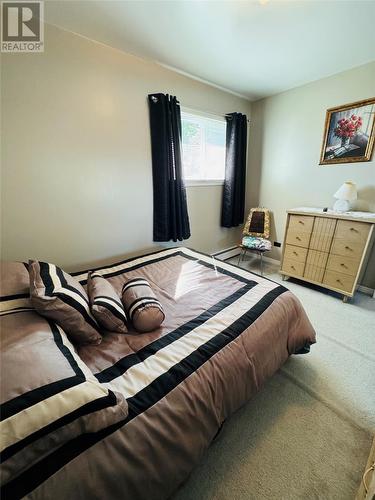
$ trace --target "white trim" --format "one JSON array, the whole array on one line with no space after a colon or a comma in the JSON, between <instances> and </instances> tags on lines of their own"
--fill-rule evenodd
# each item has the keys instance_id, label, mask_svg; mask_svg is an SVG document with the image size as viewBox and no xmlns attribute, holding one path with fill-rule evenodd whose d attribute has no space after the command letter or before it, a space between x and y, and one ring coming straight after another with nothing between
<instances>
[{"instance_id":1,"label":"white trim","mask_svg":"<svg viewBox=\"0 0 375 500\"><path fill-rule=\"evenodd\" d=\"M239 246L232 246L234 247L227 248L216 252L211 254L213 258L215 258L223 261L239 256L240 252L240 250Z\"/></svg>"},{"instance_id":2,"label":"white trim","mask_svg":"<svg viewBox=\"0 0 375 500\"><path fill-rule=\"evenodd\" d=\"M211 253L211 255L215 257L216 256L219 254L236 249L239 249L239 246L237 245L233 245L233 246L226 248L217 250L217 251Z\"/></svg>"},{"instance_id":3,"label":"white trim","mask_svg":"<svg viewBox=\"0 0 375 500\"><path fill-rule=\"evenodd\" d=\"M193 180L185 179L185 187L208 186L220 186L224 185L224 179L222 180L208 180L210 179Z\"/></svg>"},{"instance_id":4,"label":"white trim","mask_svg":"<svg viewBox=\"0 0 375 500\"><path fill-rule=\"evenodd\" d=\"M103 297L99 297L101 298L94 298L94 299L91 306L93 308L94 306L99 308L105 306L97 302L103 302L113 307L120 313L125 317L124 309L120 304L109 298ZM108 309L105 310L108 311Z\"/></svg>"},{"instance_id":5,"label":"white trim","mask_svg":"<svg viewBox=\"0 0 375 500\"><path fill-rule=\"evenodd\" d=\"M361 292L367 295L372 296L372 298L375 298L375 289L373 289L369 287L359 284L358 286L357 284L357 291Z\"/></svg>"},{"instance_id":6,"label":"white trim","mask_svg":"<svg viewBox=\"0 0 375 500\"><path fill-rule=\"evenodd\" d=\"M280 267L280 261L276 259L274 259L270 257L268 257L263 254L263 260L264 262L268 262L276 265L279 267Z\"/></svg>"},{"instance_id":7,"label":"white trim","mask_svg":"<svg viewBox=\"0 0 375 500\"><path fill-rule=\"evenodd\" d=\"M225 260L239 256L240 252L241 251L239 246L234 246L229 248L221 250L220 250L211 254L213 258L217 258L220 260ZM280 260L274 259L270 257L263 255L263 259L264 261L272 263L278 266L280 266ZM233 253L232 255L229 254ZM227 256L228 253L229 255Z\"/></svg>"},{"instance_id":8,"label":"white trim","mask_svg":"<svg viewBox=\"0 0 375 500\"><path fill-rule=\"evenodd\" d=\"M205 118L222 122L226 122L225 117L226 113L221 112L219 113L208 111L196 109L186 106L181 106L181 112L190 115L194 116L197 115L202 117Z\"/></svg>"}]
</instances>

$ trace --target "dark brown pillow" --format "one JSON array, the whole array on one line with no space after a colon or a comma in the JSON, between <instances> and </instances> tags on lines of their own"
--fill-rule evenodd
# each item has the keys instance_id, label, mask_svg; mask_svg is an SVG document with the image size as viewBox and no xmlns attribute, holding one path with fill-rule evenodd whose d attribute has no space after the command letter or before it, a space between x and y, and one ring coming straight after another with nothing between
<instances>
[{"instance_id":1,"label":"dark brown pillow","mask_svg":"<svg viewBox=\"0 0 375 500\"><path fill-rule=\"evenodd\" d=\"M120 298L111 284L102 276L99 273L89 272L87 284L87 289L92 313L101 327L112 332L122 333L126 333L127 329L126 325L127 321L126 315Z\"/></svg>"},{"instance_id":2,"label":"dark brown pillow","mask_svg":"<svg viewBox=\"0 0 375 500\"><path fill-rule=\"evenodd\" d=\"M163 309L160 303L157 299L147 280L140 278L134 278L125 283L122 290L122 300L127 316L134 326L139 332L148 332L157 329L164 320L165 316Z\"/></svg>"},{"instance_id":3,"label":"dark brown pillow","mask_svg":"<svg viewBox=\"0 0 375 500\"><path fill-rule=\"evenodd\" d=\"M99 327L90 310L88 297L85 291L78 281L58 267L53 264L36 261L29 261L30 289L31 300L32 304L38 313L58 323L74 343L79 344L99 344L102 338L99 332Z\"/></svg>"}]
</instances>

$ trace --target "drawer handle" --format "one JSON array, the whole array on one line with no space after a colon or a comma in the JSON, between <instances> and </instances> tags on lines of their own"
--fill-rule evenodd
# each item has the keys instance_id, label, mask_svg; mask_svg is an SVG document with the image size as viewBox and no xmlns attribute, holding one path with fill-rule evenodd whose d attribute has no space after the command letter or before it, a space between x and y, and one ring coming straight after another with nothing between
<instances>
[{"instance_id":1,"label":"drawer handle","mask_svg":"<svg viewBox=\"0 0 375 500\"><path fill-rule=\"evenodd\" d=\"M296 236L296 239L299 241L301 241L301 238L298 236Z\"/></svg>"},{"instance_id":2,"label":"drawer handle","mask_svg":"<svg viewBox=\"0 0 375 500\"><path fill-rule=\"evenodd\" d=\"M336 279L336 282L343 284L342 283L340 279Z\"/></svg>"},{"instance_id":3,"label":"drawer handle","mask_svg":"<svg viewBox=\"0 0 375 500\"><path fill-rule=\"evenodd\" d=\"M291 269L295 270L295 268L292 264Z\"/></svg>"},{"instance_id":4,"label":"drawer handle","mask_svg":"<svg viewBox=\"0 0 375 500\"><path fill-rule=\"evenodd\" d=\"M349 246L345 246L345 249L348 250L353 251Z\"/></svg>"},{"instance_id":5,"label":"drawer handle","mask_svg":"<svg viewBox=\"0 0 375 500\"><path fill-rule=\"evenodd\" d=\"M295 251L293 251L293 254L297 256L298 256L298 253Z\"/></svg>"},{"instance_id":6,"label":"drawer handle","mask_svg":"<svg viewBox=\"0 0 375 500\"><path fill-rule=\"evenodd\" d=\"M340 264L340 265L345 268L347 269L347 266L343 263Z\"/></svg>"},{"instance_id":7,"label":"drawer handle","mask_svg":"<svg viewBox=\"0 0 375 500\"><path fill-rule=\"evenodd\" d=\"M304 225L304 222L301 220L298 221L298 222L303 225Z\"/></svg>"},{"instance_id":8,"label":"drawer handle","mask_svg":"<svg viewBox=\"0 0 375 500\"><path fill-rule=\"evenodd\" d=\"M352 227L349 229L352 231L358 232L358 230Z\"/></svg>"}]
</instances>

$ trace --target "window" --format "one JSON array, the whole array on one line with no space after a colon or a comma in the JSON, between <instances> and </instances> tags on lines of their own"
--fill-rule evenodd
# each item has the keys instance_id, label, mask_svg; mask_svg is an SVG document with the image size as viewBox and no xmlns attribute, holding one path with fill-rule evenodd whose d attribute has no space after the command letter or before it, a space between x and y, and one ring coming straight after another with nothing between
<instances>
[{"instance_id":1,"label":"window","mask_svg":"<svg viewBox=\"0 0 375 500\"><path fill-rule=\"evenodd\" d=\"M181 114L182 126L183 172L184 170L184 177L188 184L223 183L225 175L226 124L224 118L219 117L215 118L183 111Z\"/></svg>"}]
</instances>

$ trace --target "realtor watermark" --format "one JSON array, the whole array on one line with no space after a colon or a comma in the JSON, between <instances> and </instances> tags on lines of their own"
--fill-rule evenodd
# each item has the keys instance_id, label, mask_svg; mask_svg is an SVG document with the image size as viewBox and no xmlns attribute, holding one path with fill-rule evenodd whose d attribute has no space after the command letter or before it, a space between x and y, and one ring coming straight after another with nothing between
<instances>
[{"instance_id":1,"label":"realtor watermark","mask_svg":"<svg viewBox=\"0 0 375 500\"><path fill-rule=\"evenodd\" d=\"M21 53L30 52L44 52L44 26L43 22L44 16L44 1L1 1L1 52Z\"/></svg>"}]
</instances>

